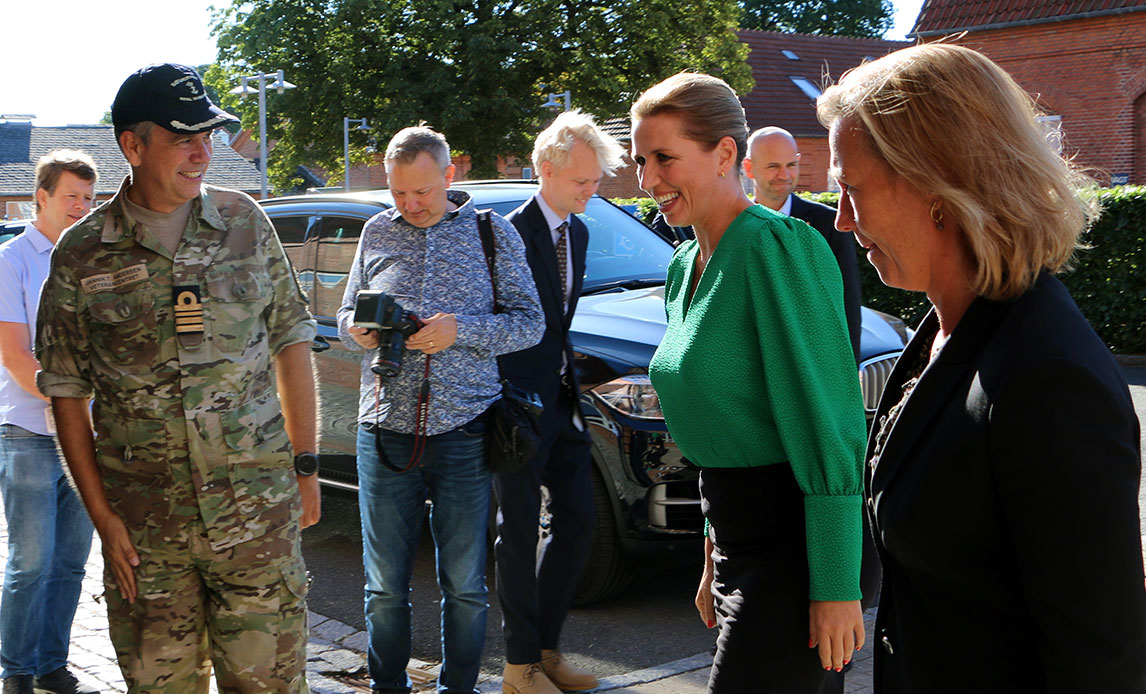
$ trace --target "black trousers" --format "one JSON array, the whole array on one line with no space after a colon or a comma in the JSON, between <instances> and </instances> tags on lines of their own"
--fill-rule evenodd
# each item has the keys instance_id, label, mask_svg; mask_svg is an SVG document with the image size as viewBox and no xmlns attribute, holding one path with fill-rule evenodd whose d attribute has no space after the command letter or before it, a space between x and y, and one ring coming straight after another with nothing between
<instances>
[{"instance_id":1,"label":"black trousers","mask_svg":"<svg viewBox=\"0 0 1146 694\"><path fill-rule=\"evenodd\" d=\"M554 417L548 417L539 450L528 466L518 472L495 475L493 484L498 502L498 537L495 544L497 592L502 609L507 661L513 665L539 662L541 649L556 649L562 627L573 600L589 551L595 517L592 490L588 434L576 429L572 422L574 399L563 388L554 405ZM551 536L543 554L538 557L540 485L545 485L550 493Z\"/></svg>"},{"instance_id":2,"label":"black trousers","mask_svg":"<svg viewBox=\"0 0 1146 694\"><path fill-rule=\"evenodd\" d=\"M843 674L823 670L817 649L809 648L809 577L805 538L804 498L787 463L762 467L729 469L705 468L699 475L703 510L710 523L715 571L713 589L720 632L708 689L710 694L840 694L843 690Z\"/></svg>"}]
</instances>

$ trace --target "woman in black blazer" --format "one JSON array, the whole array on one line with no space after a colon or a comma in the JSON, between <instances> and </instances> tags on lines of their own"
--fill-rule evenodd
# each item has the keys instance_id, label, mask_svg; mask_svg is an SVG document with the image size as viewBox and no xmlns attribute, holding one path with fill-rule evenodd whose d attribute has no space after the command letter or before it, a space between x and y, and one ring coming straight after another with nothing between
<instances>
[{"instance_id":1,"label":"woman in black blazer","mask_svg":"<svg viewBox=\"0 0 1146 694\"><path fill-rule=\"evenodd\" d=\"M1139 523L1140 434L1129 391L1119 367L1054 275L1067 264L1094 209L1079 193L1088 183L1049 144L1037 121L1034 103L1001 68L973 50L934 43L905 49L855 69L818 99L819 117L830 130L832 172L842 187L836 228L853 233L885 284L926 293L933 306L899 360L884 392L868 446L865 500L884 571L875 636L875 691L884 694L1059 692L1111 694L1146 692L1146 594Z\"/></svg>"}]
</instances>

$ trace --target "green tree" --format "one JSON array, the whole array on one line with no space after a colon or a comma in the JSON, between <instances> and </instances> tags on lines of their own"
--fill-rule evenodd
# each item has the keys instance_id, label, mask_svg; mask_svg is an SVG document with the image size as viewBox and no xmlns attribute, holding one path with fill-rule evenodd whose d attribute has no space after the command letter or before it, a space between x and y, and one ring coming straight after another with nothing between
<instances>
[{"instance_id":1,"label":"green tree","mask_svg":"<svg viewBox=\"0 0 1146 694\"><path fill-rule=\"evenodd\" d=\"M893 26L893 6L891 0L791 0L780 2L773 0L742 0L743 9L740 22L741 28L823 35L839 35L868 38L880 38Z\"/></svg>"},{"instance_id":2,"label":"green tree","mask_svg":"<svg viewBox=\"0 0 1146 694\"><path fill-rule=\"evenodd\" d=\"M214 31L219 45L219 65L209 70L207 80L217 86L225 105L240 110L245 122L253 122L256 104L238 104L224 86L253 71L281 69L298 88L281 95L268 95L268 128L276 146L270 162L273 179L280 183L300 164L316 164L338 176L342 171L342 117L368 118L380 149L396 130L423 121L444 133L455 150L471 157L473 177L495 176L499 155L528 155L535 135L553 115L540 106L547 92L571 91L573 105L602 118L624 115L636 95L659 80L686 68L720 75L742 94L752 87L746 47L735 37L740 7L734 0L683 0L651 6L638 0L620 0L607 4L586 0L478 0L466 3L445 0L235 0L231 6L216 12ZM365 159L366 135L352 130L353 158Z\"/></svg>"}]
</instances>

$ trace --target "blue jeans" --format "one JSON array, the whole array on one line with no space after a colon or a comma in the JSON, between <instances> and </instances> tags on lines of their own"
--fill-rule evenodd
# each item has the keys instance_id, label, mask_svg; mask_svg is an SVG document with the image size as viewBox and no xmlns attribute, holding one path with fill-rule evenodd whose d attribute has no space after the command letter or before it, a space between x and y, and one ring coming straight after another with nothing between
<instances>
[{"instance_id":1,"label":"blue jeans","mask_svg":"<svg viewBox=\"0 0 1146 694\"><path fill-rule=\"evenodd\" d=\"M0 604L0 663L3 678L15 675L45 675L66 665L70 633L92 540L92 525L80 500L65 476L53 437L35 434L15 425L3 424L0 428L0 484L8 530L8 555Z\"/></svg>"},{"instance_id":2,"label":"blue jeans","mask_svg":"<svg viewBox=\"0 0 1146 694\"><path fill-rule=\"evenodd\" d=\"M411 609L409 598L414 556L418 545L426 499L431 500L430 525L434 541L438 581L442 592L441 613L442 664L437 691L450 694L472 694L478 676L486 629L487 595L485 572L491 479L484 455L484 419L480 418L457 429L427 438L420 464L401 474L382 465L374 433L360 426L357 441L357 461L366 583L365 608L368 636L368 664L374 690L389 694L410 692L411 683L404 672L411 654ZM403 469L410 457L415 437L380 429L383 454L391 464Z\"/></svg>"}]
</instances>

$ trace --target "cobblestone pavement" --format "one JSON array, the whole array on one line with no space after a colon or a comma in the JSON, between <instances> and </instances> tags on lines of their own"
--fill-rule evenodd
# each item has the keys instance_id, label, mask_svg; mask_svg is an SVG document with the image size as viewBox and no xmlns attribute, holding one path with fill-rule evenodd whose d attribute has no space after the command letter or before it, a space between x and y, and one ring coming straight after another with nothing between
<instances>
[{"instance_id":1,"label":"cobblestone pavement","mask_svg":"<svg viewBox=\"0 0 1146 694\"><path fill-rule=\"evenodd\" d=\"M72 627L69 667L75 674L108 694L124 694L126 688L118 666L110 639L103 593L103 562L98 535L96 534L88 561L81 595ZM370 691L368 679L365 675L366 632L310 611L310 632L308 646L307 678L312 694L351 694ZM417 692L432 691L437 672L436 664L412 660L408 670ZM7 559L8 537L6 519L0 505L0 576ZM500 681L492 681L488 675L478 685L486 692L500 691ZM210 694L218 694L212 680Z\"/></svg>"},{"instance_id":2,"label":"cobblestone pavement","mask_svg":"<svg viewBox=\"0 0 1146 694\"><path fill-rule=\"evenodd\" d=\"M75 674L110 694L124 694L125 688L110 640L103 594L103 563L97 534L87 565L81 596L72 628L69 666ZM308 649L308 681L314 694L348 694L356 692L369 692L369 687L364 678L366 633L311 612L310 617L311 631ZM0 507L0 571L7 560L7 524ZM212 682L211 693L215 694L217 690ZM428 671L429 665L416 664Z\"/></svg>"}]
</instances>

